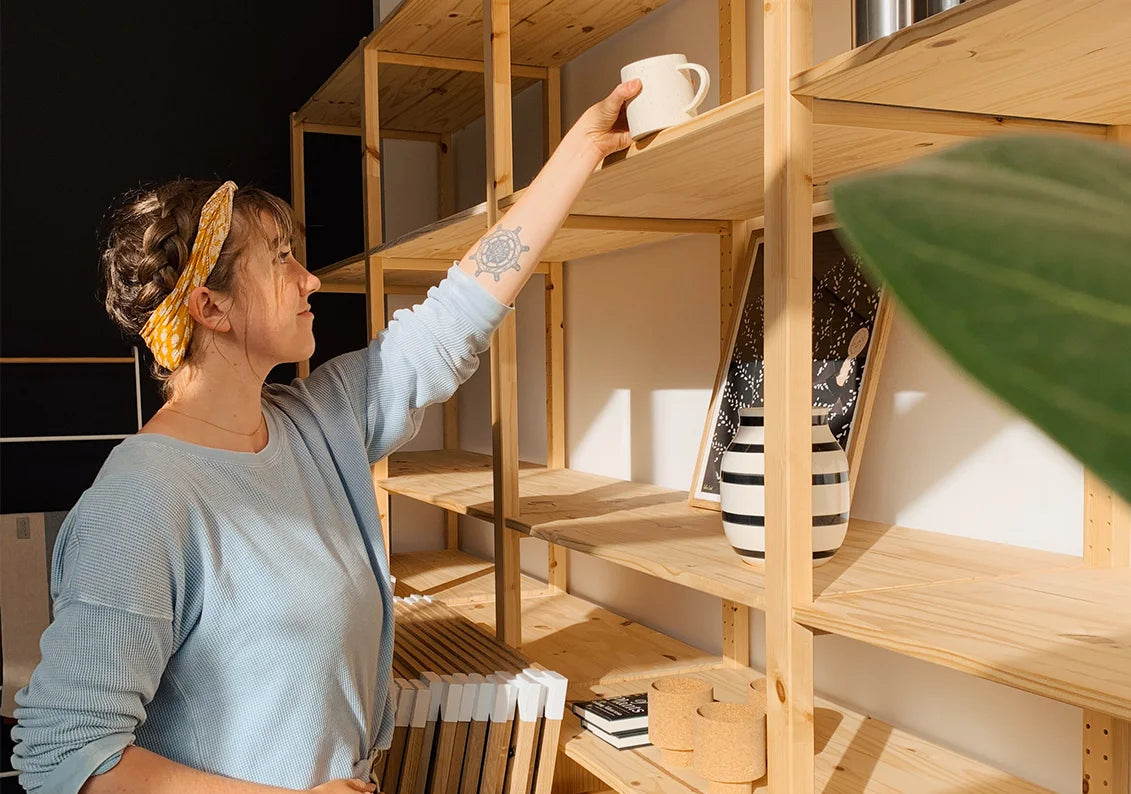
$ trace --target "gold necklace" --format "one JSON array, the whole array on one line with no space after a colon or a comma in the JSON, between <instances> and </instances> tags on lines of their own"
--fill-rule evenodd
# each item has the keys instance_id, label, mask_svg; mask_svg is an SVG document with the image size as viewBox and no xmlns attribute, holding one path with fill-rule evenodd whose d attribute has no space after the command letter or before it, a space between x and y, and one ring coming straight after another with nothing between
<instances>
[{"instance_id":1,"label":"gold necklace","mask_svg":"<svg viewBox=\"0 0 1131 794\"><path fill-rule=\"evenodd\" d=\"M253 431L246 433L230 429L209 421L186 413L170 407L166 403L161 410L166 410L196 421L204 423L216 428L234 435L245 437L251 437L258 433L265 424L265 418L260 412L259 421Z\"/></svg>"}]
</instances>

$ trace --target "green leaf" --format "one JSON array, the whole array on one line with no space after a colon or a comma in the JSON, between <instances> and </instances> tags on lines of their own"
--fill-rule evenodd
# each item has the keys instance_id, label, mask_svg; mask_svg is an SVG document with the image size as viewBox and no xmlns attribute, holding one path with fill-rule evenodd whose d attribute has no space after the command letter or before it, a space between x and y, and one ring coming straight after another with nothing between
<instances>
[{"instance_id":1,"label":"green leaf","mask_svg":"<svg viewBox=\"0 0 1131 794\"><path fill-rule=\"evenodd\" d=\"M1131 501L1131 149L1083 139L1028 136L981 139L888 171L859 175L834 184L832 194L844 241L858 252L868 268L888 285L904 308L962 367L1050 435L1125 498Z\"/></svg>"}]
</instances>

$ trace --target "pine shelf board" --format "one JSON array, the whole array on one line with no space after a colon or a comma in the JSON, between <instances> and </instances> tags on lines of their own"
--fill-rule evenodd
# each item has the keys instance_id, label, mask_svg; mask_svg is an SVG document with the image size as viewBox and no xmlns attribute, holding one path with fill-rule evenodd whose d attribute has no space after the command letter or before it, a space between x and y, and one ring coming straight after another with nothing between
<instances>
[{"instance_id":1,"label":"pine shelf board","mask_svg":"<svg viewBox=\"0 0 1131 794\"><path fill-rule=\"evenodd\" d=\"M566 469L549 469L524 462L519 471L519 515L508 522L513 529L610 562L756 608L764 609L764 580L761 570L742 561L725 540L719 512L688 506L687 493ZM854 519L842 549L826 564L814 570L814 593L818 597L1013 575L1079 566L1080 558ZM390 459L389 477L379 483L384 490L488 521L493 517L491 456L463 451L399 452Z\"/></svg>"},{"instance_id":2,"label":"pine shelf board","mask_svg":"<svg viewBox=\"0 0 1131 794\"><path fill-rule=\"evenodd\" d=\"M589 179L572 207L573 214L556 234L542 257L544 261L564 261L615 251L690 233L688 227L674 224L664 229L663 221L706 221L700 232L711 232L710 225L732 220L756 218L764 213L762 148L764 97L758 90L699 115L692 120L634 142L628 149L609 157ZM882 129L885 122L850 108L830 108L817 115L814 127L814 187L819 198L833 179L852 173L898 163L981 135L1021 132L1050 131L1103 137L1105 128L1085 125L1042 125L988 117L945 119L902 116L891 123L915 129ZM487 230L487 207L484 203L428 224L374 249L375 253L391 258L460 259ZM361 257L356 257L348 268L338 269L333 278L364 284ZM592 228L594 219L624 219L622 227L638 224L633 228ZM500 212L506 212L524 193L520 190L500 202Z\"/></svg>"},{"instance_id":3,"label":"pine shelf board","mask_svg":"<svg viewBox=\"0 0 1131 794\"><path fill-rule=\"evenodd\" d=\"M398 452L389 457L389 476L378 483L385 491L486 521L493 520L493 476L491 456L460 450ZM520 461L520 478L530 471L540 467Z\"/></svg>"},{"instance_id":4,"label":"pine shelf board","mask_svg":"<svg viewBox=\"0 0 1131 794\"><path fill-rule=\"evenodd\" d=\"M295 115L299 121L359 127L361 122L362 50L369 45L381 51L446 57L483 61L482 0L405 0L351 54ZM511 57L514 64L547 67L563 64L664 4L667 0L625 0L621 2L578 3L574 0L515 0L511 4ZM386 128L443 133L457 131L483 114L483 73L462 72L385 63L379 67L378 80L381 125ZM514 77L511 88L517 93L537 81L531 77Z\"/></svg>"},{"instance_id":5,"label":"pine shelf board","mask_svg":"<svg viewBox=\"0 0 1131 794\"><path fill-rule=\"evenodd\" d=\"M720 658L632 621L570 594L558 594L522 599L522 654L549 669L557 671L569 679L571 699L580 699L595 686L617 682L650 680L655 677L710 670L724 663ZM488 632L495 635L495 604L475 603L452 608Z\"/></svg>"},{"instance_id":6,"label":"pine shelf board","mask_svg":"<svg viewBox=\"0 0 1131 794\"><path fill-rule=\"evenodd\" d=\"M1111 124L1131 124L1131 9L1125 0L969 0L962 5L805 70L793 78L793 92L809 96L890 105L950 110L1032 118Z\"/></svg>"},{"instance_id":7,"label":"pine shelf board","mask_svg":"<svg viewBox=\"0 0 1131 794\"><path fill-rule=\"evenodd\" d=\"M455 549L444 550L402 553L392 555L390 565L392 574L396 577L395 595L403 597L414 595L430 596L450 606L477 603L489 603L495 600L494 563ZM522 598L543 596L549 592L547 584L529 576L522 575Z\"/></svg>"},{"instance_id":8,"label":"pine shelf board","mask_svg":"<svg viewBox=\"0 0 1131 794\"><path fill-rule=\"evenodd\" d=\"M459 261L487 230L487 205L482 203L375 248L373 252L387 258ZM671 238L685 232L564 228L559 230L542 255L542 261L565 261ZM315 275L332 288L365 288L365 257L359 254L316 270ZM439 282L442 271L385 271L385 286L408 286L426 288ZM521 190L500 202L503 212L523 194Z\"/></svg>"},{"instance_id":9,"label":"pine shelf board","mask_svg":"<svg viewBox=\"0 0 1131 794\"><path fill-rule=\"evenodd\" d=\"M954 792L993 792L997 794L1036 794L1048 790L825 700L816 697L814 723L816 749L814 790L830 794L903 794L950 794ZM563 753L608 783L614 790L628 794L645 790L662 794L700 793L708 791L708 782L692 770L666 766L658 749L651 746L619 751L581 729L579 720L568 710L560 739ZM743 702L748 683L762 674L748 668L719 668L693 674L713 681L717 700ZM627 694L642 691L639 683L596 684L576 699ZM767 792L765 777L755 785L755 792Z\"/></svg>"},{"instance_id":10,"label":"pine shelf board","mask_svg":"<svg viewBox=\"0 0 1131 794\"><path fill-rule=\"evenodd\" d=\"M569 701L641 692L652 679L673 675L692 675L712 680L719 700L743 701L748 683L762 674L751 669L727 667L723 660L569 594L522 600L523 655L569 678ZM891 794L949 794L956 791L994 792L1000 794L1039 794L1046 790L817 697L815 714L817 791L827 792ZM660 794L706 793L707 783L692 771L666 767L654 747L619 751L580 729L579 721L567 710L560 739L562 752L621 793L648 791ZM454 609L493 635L496 626L493 604L470 604ZM757 791L766 791L763 780Z\"/></svg>"},{"instance_id":11,"label":"pine shelf board","mask_svg":"<svg viewBox=\"0 0 1131 794\"><path fill-rule=\"evenodd\" d=\"M998 579L969 581L816 599L814 605L797 609L797 619L808 625L1064 702L1131 720L1131 568L1104 569L1078 568L1066 570L1039 572Z\"/></svg>"},{"instance_id":12,"label":"pine shelf board","mask_svg":"<svg viewBox=\"0 0 1131 794\"><path fill-rule=\"evenodd\" d=\"M608 561L759 609L764 609L764 573L735 554L724 536L719 512L688 506L686 492L567 470L530 470L520 481L520 515L509 522L513 529ZM1079 565L1079 558L854 519L842 549L826 564L814 569L814 597L1000 576Z\"/></svg>"}]
</instances>

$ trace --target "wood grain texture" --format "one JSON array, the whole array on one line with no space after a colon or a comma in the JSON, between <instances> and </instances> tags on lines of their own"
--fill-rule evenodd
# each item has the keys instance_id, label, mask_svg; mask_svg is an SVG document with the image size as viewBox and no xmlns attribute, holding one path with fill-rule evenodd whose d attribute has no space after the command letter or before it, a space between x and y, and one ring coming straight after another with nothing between
<instances>
[{"instance_id":1,"label":"wood grain texture","mask_svg":"<svg viewBox=\"0 0 1131 794\"><path fill-rule=\"evenodd\" d=\"M770 794L807 794L814 791L813 666L813 636L810 629L794 621L794 608L812 602L813 583L811 517L812 281L813 128L811 100L796 99L789 91L789 75L812 63L812 0L773 0L764 6L764 47L765 99L763 165L765 200L764 270L765 344L764 384L765 422L765 608L767 696L767 776Z\"/></svg>"},{"instance_id":2,"label":"wood grain texture","mask_svg":"<svg viewBox=\"0 0 1131 794\"><path fill-rule=\"evenodd\" d=\"M969 2L801 72L794 77L793 90L808 96L1036 118L1123 124L1131 122L1131 18L1125 0L984 0Z\"/></svg>"},{"instance_id":3,"label":"wood grain texture","mask_svg":"<svg viewBox=\"0 0 1131 794\"><path fill-rule=\"evenodd\" d=\"M722 233L723 228L667 227L632 219L698 219L712 221L756 218L764 214L762 159L764 96L760 90L707 112L690 121L634 143L626 152L613 156L588 181L573 208L574 215L554 237L544 255L547 261L565 261L669 238L679 233ZM1091 137L1105 134L1102 127L1015 122L989 117L958 114L926 114L891 110L872 127L862 125L871 115L857 108L850 114L841 105L835 112L825 103L825 117L840 124L817 124L814 129L814 185L820 191L834 178L861 170L904 161L977 136L1018 132L1063 133L1067 131ZM389 242L381 253L391 257L460 258L488 228L485 203L442 219ZM605 229L581 228L577 216L608 217ZM912 129L882 129L883 124L897 122ZM520 193L499 205L505 210ZM320 279L330 273L319 269Z\"/></svg>"},{"instance_id":4,"label":"wood grain texture","mask_svg":"<svg viewBox=\"0 0 1131 794\"><path fill-rule=\"evenodd\" d=\"M1085 791L1093 789L1112 794L1127 794L1131 788L1131 722L1091 709L1085 709L1082 715L1082 786ZM1131 511L1123 500L1089 470L1085 470L1084 485L1084 558L1087 565L1098 568L1122 568L1131 564Z\"/></svg>"},{"instance_id":5,"label":"wood grain texture","mask_svg":"<svg viewBox=\"0 0 1131 794\"><path fill-rule=\"evenodd\" d=\"M975 580L817 599L813 605L797 609L797 618L809 625L1056 700L1128 719L1131 712L1131 568L1104 569L1079 567L1073 569L1032 573L987 580Z\"/></svg>"},{"instance_id":6,"label":"wood grain texture","mask_svg":"<svg viewBox=\"0 0 1131 794\"><path fill-rule=\"evenodd\" d=\"M565 469L553 471L526 463L520 471L520 505L510 527L577 551L752 607L764 608L765 571L743 562L726 541L718 512L688 506L684 492ZM842 550L814 573L814 595L823 596L992 577L1080 566L1078 557L853 519ZM389 491L489 521L493 516L490 457L474 453L410 452L391 457L391 477L380 484Z\"/></svg>"},{"instance_id":7,"label":"wood grain texture","mask_svg":"<svg viewBox=\"0 0 1131 794\"><path fill-rule=\"evenodd\" d=\"M410 727L405 747L404 761L395 794L414 794L418 777L420 773L422 757L424 746L424 736L427 729L420 727Z\"/></svg>"},{"instance_id":8,"label":"wood grain texture","mask_svg":"<svg viewBox=\"0 0 1131 794\"><path fill-rule=\"evenodd\" d=\"M422 132L434 135L457 132L484 114L483 78L474 71L459 71L386 61L380 64L382 114L389 128L407 133ZM340 134L350 127L360 127L362 111L362 85L361 66L363 49L359 47L295 114L300 121L330 126L326 131ZM516 75L511 86L512 93L519 93L538 81L533 77ZM379 57L388 58L388 54L379 52Z\"/></svg>"},{"instance_id":9,"label":"wood grain texture","mask_svg":"<svg viewBox=\"0 0 1131 794\"><path fill-rule=\"evenodd\" d=\"M826 794L953 794L957 792L982 792L998 794L1049 794L1046 789L908 734L878 720L867 718L835 703L815 699L815 789ZM659 794L701 794L708 790L707 782L692 769L666 767L657 748L649 746L630 750L617 750L581 728L578 719L567 710L560 741L566 756L594 772L617 791L626 794L643 791ZM693 673L712 682L717 699L743 703L748 683L762 674L750 669L717 669ZM598 685L578 694L578 699L628 694L640 691L638 682ZM755 784L755 792L765 794L767 789L765 778Z\"/></svg>"},{"instance_id":10,"label":"wood grain texture","mask_svg":"<svg viewBox=\"0 0 1131 794\"><path fill-rule=\"evenodd\" d=\"M719 0L718 9L719 69L718 68L719 100L720 104L724 104L747 93L747 71L748 51L746 39L747 31L747 12L745 0Z\"/></svg>"},{"instance_id":11,"label":"wood grain texture","mask_svg":"<svg viewBox=\"0 0 1131 794\"><path fill-rule=\"evenodd\" d=\"M722 663L718 657L667 636L571 595L563 594L523 601L524 641L521 651L523 656L569 678L569 699L578 699L595 682L640 681L653 677L718 667ZM495 633L494 612L489 605L470 604L452 608L487 632Z\"/></svg>"},{"instance_id":12,"label":"wood grain texture","mask_svg":"<svg viewBox=\"0 0 1131 794\"><path fill-rule=\"evenodd\" d=\"M426 551L394 554L391 559L391 572L397 578L395 594L399 596L428 595L450 605L494 602L494 564L490 561L480 559L457 549L446 549L441 551ZM522 579L522 598L533 597L547 594L547 584L523 574Z\"/></svg>"},{"instance_id":13,"label":"wood grain texture","mask_svg":"<svg viewBox=\"0 0 1131 794\"><path fill-rule=\"evenodd\" d=\"M491 399L494 528L496 630L501 640L515 647L521 646L520 548L517 535L506 525L506 519L518 510L518 444L517 325L512 311L494 333L490 349ZM482 0L484 19L483 29L484 79L486 102L486 192L487 228L494 227L500 216L499 200L513 193L512 114L509 92L511 53L510 49L511 21L509 0Z\"/></svg>"},{"instance_id":14,"label":"wood grain texture","mask_svg":"<svg viewBox=\"0 0 1131 794\"><path fill-rule=\"evenodd\" d=\"M513 730L513 720L501 723L492 722L488 727L488 735L484 760L479 786L479 794L502 794L505 780L506 764L511 735Z\"/></svg>"},{"instance_id":15,"label":"wood grain texture","mask_svg":"<svg viewBox=\"0 0 1131 794\"><path fill-rule=\"evenodd\" d=\"M546 396L547 467L563 469L567 463L565 356L564 270L562 262L551 262L544 280L545 291ZM560 593L568 592L569 583L569 551L554 544L548 544L547 572L551 590Z\"/></svg>"},{"instance_id":16,"label":"wood grain texture","mask_svg":"<svg viewBox=\"0 0 1131 794\"><path fill-rule=\"evenodd\" d=\"M748 667L750 663L750 607L727 600L722 601L722 655L728 667Z\"/></svg>"},{"instance_id":17,"label":"wood grain texture","mask_svg":"<svg viewBox=\"0 0 1131 794\"><path fill-rule=\"evenodd\" d=\"M535 771L535 775L531 789L531 794L553 794L556 764L553 762L557 757L561 728L561 720L555 720L545 719L538 741L538 756L539 762Z\"/></svg>"},{"instance_id":18,"label":"wood grain texture","mask_svg":"<svg viewBox=\"0 0 1131 794\"><path fill-rule=\"evenodd\" d=\"M378 109L378 65L373 52L366 51L362 53L363 102L361 150L363 189L363 223L365 251L373 251L383 240L383 221L381 207L381 162L380 119ZM373 339L384 329L386 321L383 266L380 256L368 255L364 265L368 339ZM389 510L389 495L377 486L377 482L387 476L387 460L380 460L371 467L386 556L390 547Z\"/></svg>"},{"instance_id":19,"label":"wood grain texture","mask_svg":"<svg viewBox=\"0 0 1131 794\"><path fill-rule=\"evenodd\" d=\"M1082 718L1082 792L1101 792L1105 794L1126 794L1131 788L1131 764L1128 759L1131 755L1131 722L1098 712L1085 709Z\"/></svg>"},{"instance_id":20,"label":"wood grain texture","mask_svg":"<svg viewBox=\"0 0 1131 794\"><path fill-rule=\"evenodd\" d=\"M473 721L469 727L465 760L460 779L459 794L475 794L478 789L478 784L483 765L489 724L487 722Z\"/></svg>"},{"instance_id":21,"label":"wood grain texture","mask_svg":"<svg viewBox=\"0 0 1131 794\"><path fill-rule=\"evenodd\" d=\"M508 766L504 788L507 794L528 794L531 783L539 721L524 721L518 718L514 724L514 731L508 756Z\"/></svg>"},{"instance_id":22,"label":"wood grain texture","mask_svg":"<svg viewBox=\"0 0 1131 794\"><path fill-rule=\"evenodd\" d=\"M762 155L763 94L759 91L704 114L689 122L633 144L626 155L613 156L587 183L574 206L575 213L554 236L544 254L547 261L566 261L662 240L684 233L722 233L717 219L756 219L749 228L764 226ZM814 130L814 184L821 191L831 179L861 170L904 161L979 135L1015 132L1017 125L951 114L943 131L892 130L859 126L817 125ZM487 230L487 207L483 203L420 228L386 244L379 252L391 258L460 259ZM362 276L359 256L315 271L326 283L357 283ZM1031 124L1024 131L1061 132L1068 130L1095 138L1104 128ZM654 219L710 221L706 227L685 224L659 225ZM522 193L500 202L500 210L509 207ZM845 113L834 117L848 123Z\"/></svg>"},{"instance_id":23,"label":"wood grain texture","mask_svg":"<svg viewBox=\"0 0 1131 794\"><path fill-rule=\"evenodd\" d=\"M560 66L664 4L667 0L630 0L616 3L570 0L513 0L510 16L514 30L512 57L516 63L546 66ZM479 59L482 55L479 33L484 17L480 0L405 0L371 36L371 45L382 50L431 54L458 58Z\"/></svg>"}]
</instances>

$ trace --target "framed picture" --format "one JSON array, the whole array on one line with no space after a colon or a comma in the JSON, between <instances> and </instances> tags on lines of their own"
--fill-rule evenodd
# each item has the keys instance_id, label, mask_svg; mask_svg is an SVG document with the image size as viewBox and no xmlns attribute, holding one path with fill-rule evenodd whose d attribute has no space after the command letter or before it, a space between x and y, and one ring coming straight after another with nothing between
<instances>
[{"instance_id":1,"label":"framed picture","mask_svg":"<svg viewBox=\"0 0 1131 794\"><path fill-rule=\"evenodd\" d=\"M855 257L844 250L830 225L816 231L813 238L813 405L828 408L830 425L839 443L847 451L852 485L861 456L891 318L891 307L878 288L867 282ZM760 231L750 237L747 255L746 279L729 334L729 341L717 375L689 497L690 504L719 510L719 464L735 433L740 408L763 405L764 369L764 250Z\"/></svg>"}]
</instances>

